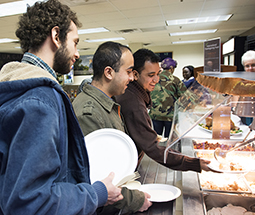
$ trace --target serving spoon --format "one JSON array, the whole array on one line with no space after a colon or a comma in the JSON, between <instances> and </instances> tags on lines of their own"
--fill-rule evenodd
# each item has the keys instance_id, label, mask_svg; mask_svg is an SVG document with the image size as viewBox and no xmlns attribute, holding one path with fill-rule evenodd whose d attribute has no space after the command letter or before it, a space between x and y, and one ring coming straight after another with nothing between
<instances>
[{"instance_id":1,"label":"serving spoon","mask_svg":"<svg viewBox=\"0 0 255 215\"><path fill-rule=\"evenodd\" d=\"M238 148L239 148L254 141L255 141L255 137L253 138L252 138L246 141L242 142L238 144L238 143L232 148L228 150L223 150L219 148L215 149L214 154L215 159L219 162L222 163L226 163L226 160L225 160L227 153L228 153L237 149Z\"/></svg>"}]
</instances>

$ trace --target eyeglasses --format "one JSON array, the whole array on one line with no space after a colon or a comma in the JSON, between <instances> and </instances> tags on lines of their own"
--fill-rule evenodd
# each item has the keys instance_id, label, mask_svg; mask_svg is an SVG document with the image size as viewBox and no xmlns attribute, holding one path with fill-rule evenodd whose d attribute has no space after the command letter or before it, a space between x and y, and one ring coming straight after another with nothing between
<instances>
[{"instance_id":1,"label":"eyeglasses","mask_svg":"<svg viewBox=\"0 0 255 215\"><path fill-rule=\"evenodd\" d=\"M248 64L243 67L247 68L251 68L249 67L254 68L255 68L255 64Z\"/></svg>"}]
</instances>

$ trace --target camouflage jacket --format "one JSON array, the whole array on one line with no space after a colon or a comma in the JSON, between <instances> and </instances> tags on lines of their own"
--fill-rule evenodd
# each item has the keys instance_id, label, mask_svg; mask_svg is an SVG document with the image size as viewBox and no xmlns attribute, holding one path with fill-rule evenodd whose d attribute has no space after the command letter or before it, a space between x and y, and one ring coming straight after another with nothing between
<instances>
[{"instance_id":1,"label":"camouflage jacket","mask_svg":"<svg viewBox=\"0 0 255 215\"><path fill-rule=\"evenodd\" d=\"M175 102L187 89L181 80L177 77L173 75L169 72L164 70L160 75L160 78L159 83L156 84L155 89L151 92L152 106L150 110L149 114L152 120L168 121L172 121L174 113L174 104Z\"/></svg>"}]
</instances>

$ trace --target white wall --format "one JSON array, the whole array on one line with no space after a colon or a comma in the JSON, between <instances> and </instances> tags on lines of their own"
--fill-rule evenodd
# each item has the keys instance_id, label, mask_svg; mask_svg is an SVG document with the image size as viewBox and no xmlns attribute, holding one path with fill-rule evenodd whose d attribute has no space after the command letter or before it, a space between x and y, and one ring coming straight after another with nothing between
<instances>
[{"instance_id":1,"label":"white wall","mask_svg":"<svg viewBox=\"0 0 255 215\"><path fill-rule=\"evenodd\" d=\"M183 78L182 73L182 69L184 66L191 65L195 67L202 66L203 66L204 60L203 43L199 43L197 44L187 44L179 45L159 46L155 47L149 46L151 47L145 47L155 52L173 52L173 59L177 61L177 67L175 70L174 75L178 77L182 80Z\"/></svg>"},{"instance_id":2,"label":"white wall","mask_svg":"<svg viewBox=\"0 0 255 215\"><path fill-rule=\"evenodd\" d=\"M177 67L174 73L174 75L178 77L182 80L183 78L182 73L182 69L184 66L191 65L195 67L202 66L203 66L204 60L203 62L204 56L203 47L203 43L189 44L175 45L155 46L147 46L143 47L143 43L128 44L131 49L133 53L140 48L145 48L152 50L154 52L159 52L157 53L164 52L173 52L173 59L177 61ZM76 82L77 82L81 81L77 79ZM88 53L92 55L95 53Z\"/></svg>"}]
</instances>

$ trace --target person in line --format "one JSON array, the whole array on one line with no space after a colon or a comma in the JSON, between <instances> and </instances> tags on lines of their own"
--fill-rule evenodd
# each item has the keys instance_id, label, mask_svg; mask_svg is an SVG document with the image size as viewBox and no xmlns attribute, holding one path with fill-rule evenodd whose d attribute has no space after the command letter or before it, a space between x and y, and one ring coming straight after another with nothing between
<instances>
[{"instance_id":1,"label":"person in line","mask_svg":"<svg viewBox=\"0 0 255 215\"><path fill-rule=\"evenodd\" d=\"M134 81L130 82L124 94L116 97L116 101L121 105L121 111L124 117L125 123L127 127L128 133L135 143L137 147L140 157L141 157L144 152L152 159L165 166L172 169L185 171L190 170L198 172L202 170L208 171L210 170L207 165L210 161L186 156L174 150L169 151L166 163L164 163L164 153L165 147L160 145L157 139L157 133L151 128L151 120L148 114L147 108L150 108L151 102L150 92L154 90L156 84L159 80L159 75L161 71L159 64L159 59L157 55L148 49L140 49L133 54L134 58Z\"/></svg>"},{"instance_id":2,"label":"person in line","mask_svg":"<svg viewBox=\"0 0 255 215\"><path fill-rule=\"evenodd\" d=\"M103 128L113 128L125 132L125 128L119 113L120 107L115 101L114 96L123 94L129 82L133 80L133 66L134 62L132 52L128 47L116 42L105 42L99 46L94 55L92 63L93 65L93 76L91 84L87 82L83 82L82 90L73 102L73 106L77 117L83 132L84 136L96 130ZM130 190L124 187L123 186L122 191L124 199L114 204L115 209L109 206L103 213L106 214L110 214L109 210L111 210L111 214L121 208L126 213L134 213L138 211L142 212L146 210L151 206L151 202L148 200L149 196L148 194L137 190Z\"/></svg>"},{"instance_id":3,"label":"person in line","mask_svg":"<svg viewBox=\"0 0 255 215\"><path fill-rule=\"evenodd\" d=\"M245 71L248 72L255 72L255 52L254 50L250 50L246 52L245 52L242 57L241 61Z\"/></svg>"},{"instance_id":4,"label":"person in line","mask_svg":"<svg viewBox=\"0 0 255 215\"><path fill-rule=\"evenodd\" d=\"M164 130L164 137L168 138L170 133L174 112L174 103L187 89L180 79L173 75L175 69L177 65L177 62L171 58L166 58L162 61L161 66L163 70L159 75L159 82L155 85L155 89L151 93L152 105L149 112L149 115L152 121L154 130L156 131L158 135L162 135Z\"/></svg>"},{"instance_id":5,"label":"person in line","mask_svg":"<svg viewBox=\"0 0 255 215\"><path fill-rule=\"evenodd\" d=\"M0 214L33 214L78 215L95 214L98 207L117 202L123 198L120 188L115 187L112 182L115 173L111 173L105 180L95 182L91 185L90 181L88 157L83 136L69 99L57 81L55 73L67 74L79 55L77 48L79 40L77 28L81 26L75 13L67 6L56 0L50 0L36 3L32 6L27 8L27 12L20 17L16 34L19 39L24 54L21 62L11 62L5 65L0 72L0 179Z\"/></svg>"},{"instance_id":6,"label":"person in line","mask_svg":"<svg viewBox=\"0 0 255 215\"><path fill-rule=\"evenodd\" d=\"M194 77L194 67L190 65L183 67L183 77L184 79L182 80L186 87L188 88L196 81Z\"/></svg>"}]
</instances>

